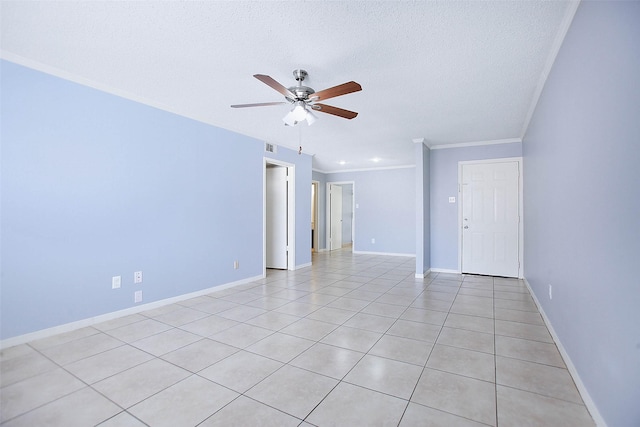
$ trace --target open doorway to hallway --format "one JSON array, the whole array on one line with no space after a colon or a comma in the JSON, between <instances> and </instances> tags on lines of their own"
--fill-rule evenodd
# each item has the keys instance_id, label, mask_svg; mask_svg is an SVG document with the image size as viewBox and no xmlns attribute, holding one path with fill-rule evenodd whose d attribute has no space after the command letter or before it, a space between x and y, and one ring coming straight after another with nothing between
<instances>
[{"instance_id":1,"label":"open doorway to hallway","mask_svg":"<svg viewBox=\"0 0 640 427\"><path fill-rule=\"evenodd\" d=\"M265 274L267 268L272 269L293 270L295 265L295 169L294 165L265 158L264 164L263 229L263 262Z\"/></svg>"},{"instance_id":2,"label":"open doorway to hallway","mask_svg":"<svg viewBox=\"0 0 640 427\"><path fill-rule=\"evenodd\" d=\"M319 207L318 203L319 193L319 181L312 181L311 202L311 249L312 253L318 251L319 245L319 234L318 211Z\"/></svg>"},{"instance_id":3,"label":"open doorway to hallway","mask_svg":"<svg viewBox=\"0 0 640 427\"><path fill-rule=\"evenodd\" d=\"M354 186L354 182L329 182L327 185L327 236L326 240L327 244L327 249L331 251L341 249L347 249L352 250L354 245L354 226L355 222L354 207Z\"/></svg>"}]
</instances>

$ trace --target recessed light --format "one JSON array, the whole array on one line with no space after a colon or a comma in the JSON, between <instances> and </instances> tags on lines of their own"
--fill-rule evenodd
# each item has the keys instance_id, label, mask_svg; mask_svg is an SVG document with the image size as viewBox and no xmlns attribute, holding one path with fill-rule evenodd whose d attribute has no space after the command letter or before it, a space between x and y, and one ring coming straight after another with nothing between
<instances>
[{"instance_id":1,"label":"recessed light","mask_svg":"<svg viewBox=\"0 0 640 427\"><path fill-rule=\"evenodd\" d=\"M342 160L338 162L340 165L345 165L346 163L346 161Z\"/></svg>"},{"instance_id":2,"label":"recessed light","mask_svg":"<svg viewBox=\"0 0 640 427\"><path fill-rule=\"evenodd\" d=\"M381 159L376 157L377 158L370 159L374 162L376 162L376 163L381 161Z\"/></svg>"}]
</instances>

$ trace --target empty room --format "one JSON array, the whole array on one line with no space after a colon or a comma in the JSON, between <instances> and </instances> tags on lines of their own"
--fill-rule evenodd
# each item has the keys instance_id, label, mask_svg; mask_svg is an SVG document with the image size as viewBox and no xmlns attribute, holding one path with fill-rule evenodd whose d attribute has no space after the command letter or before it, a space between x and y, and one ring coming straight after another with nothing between
<instances>
[{"instance_id":1,"label":"empty room","mask_svg":"<svg viewBox=\"0 0 640 427\"><path fill-rule=\"evenodd\" d=\"M640 284L634 265L640 256L640 2L636 1L70 1L0 1L0 425L5 426L561 426L636 427L640 425Z\"/></svg>"}]
</instances>

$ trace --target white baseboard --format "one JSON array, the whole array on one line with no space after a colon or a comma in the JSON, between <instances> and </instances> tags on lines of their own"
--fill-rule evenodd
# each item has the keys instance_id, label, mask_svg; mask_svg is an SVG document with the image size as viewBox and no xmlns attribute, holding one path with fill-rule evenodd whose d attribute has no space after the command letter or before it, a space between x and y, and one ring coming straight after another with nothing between
<instances>
[{"instance_id":1,"label":"white baseboard","mask_svg":"<svg viewBox=\"0 0 640 427\"><path fill-rule=\"evenodd\" d=\"M248 278L185 294L124 309L89 318L21 335L0 341L0 349L11 347L32 341L75 330L125 316L161 307L170 304L208 294L255 281L264 278L263 274L255 277Z\"/></svg>"},{"instance_id":2,"label":"white baseboard","mask_svg":"<svg viewBox=\"0 0 640 427\"><path fill-rule=\"evenodd\" d=\"M600 413L580 377L571 359L563 346L543 308L526 278L524 278L524 282L528 289L542 317L544 322L552 337L573 379L587 409L598 427L607 427L607 425Z\"/></svg>"},{"instance_id":3,"label":"white baseboard","mask_svg":"<svg viewBox=\"0 0 640 427\"><path fill-rule=\"evenodd\" d=\"M394 256L407 257L411 257L415 258L416 256L415 254L409 253L389 253L381 252L363 251L359 251L353 250L353 254L376 255L385 256Z\"/></svg>"},{"instance_id":4,"label":"white baseboard","mask_svg":"<svg viewBox=\"0 0 640 427\"><path fill-rule=\"evenodd\" d=\"M432 271L433 270L429 269L427 270L421 274L417 273L415 274L415 278L419 279L423 279L431 273Z\"/></svg>"},{"instance_id":5,"label":"white baseboard","mask_svg":"<svg viewBox=\"0 0 640 427\"><path fill-rule=\"evenodd\" d=\"M438 273L457 274L461 274L460 271L456 270L449 269L431 268L430 271L434 273Z\"/></svg>"},{"instance_id":6,"label":"white baseboard","mask_svg":"<svg viewBox=\"0 0 640 427\"><path fill-rule=\"evenodd\" d=\"M312 262L310 262L308 263L302 264L295 266L294 270L299 270L305 268L310 267L312 266Z\"/></svg>"}]
</instances>

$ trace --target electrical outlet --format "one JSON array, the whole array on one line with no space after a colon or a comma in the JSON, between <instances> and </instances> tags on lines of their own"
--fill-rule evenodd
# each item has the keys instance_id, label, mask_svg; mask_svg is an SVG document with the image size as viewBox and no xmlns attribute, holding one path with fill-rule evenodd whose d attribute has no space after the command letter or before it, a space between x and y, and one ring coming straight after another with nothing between
<instances>
[{"instance_id":1,"label":"electrical outlet","mask_svg":"<svg viewBox=\"0 0 640 427\"><path fill-rule=\"evenodd\" d=\"M375 244L375 238L372 238L371 241L372 244Z\"/></svg>"},{"instance_id":2,"label":"electrical outlet","mask_svg":"<svg viewBox=\"0 0 640 427\"><path fill-rule=\"evenodd\" d=\"M235 260L237 261L234 261L234 269L239 269L239 261Z\"/></svg>"},{"instance_id":3,"label":"electrical outlet","mask_svg":"<svg viewBox=\"0 0 640 427\"><path fill-rule=\"evenodd\" d=\"M134 294L134 302L137 303L142 302L143 297L142 296L142 291L140 290L141 291L136 291Z\"/></svg>"},{"instance_id":4,"label":"electrical outlet","mask_svg":"<svg viewBox=\"0 0 640 427\"><path fill-rule=\"evenodd\" d=\"M117 289L121 287L121 276L113 276L112 279L112 289Z\"/></svg>"},{"instance_id":5,"label":"electrical outlet","mask_svg":"<svg viewBox=\"0 0 640 427\"><path fill-rule=\"evenodd\" d=\"M550 283L548 286L549 298L551 301L553 297L552 292L552 285Z\"/></svg>"},{"instance_id":6,"label":"electrical outlet","mask_svg":"<svg viewBox=\"0 0 640 427\"><path fill-rule=\"evenodd\" d=\"M138 272L134 272L134 284L142 283L143 280L142 271L136 271Z\"/></svg>"}]
</instances>

